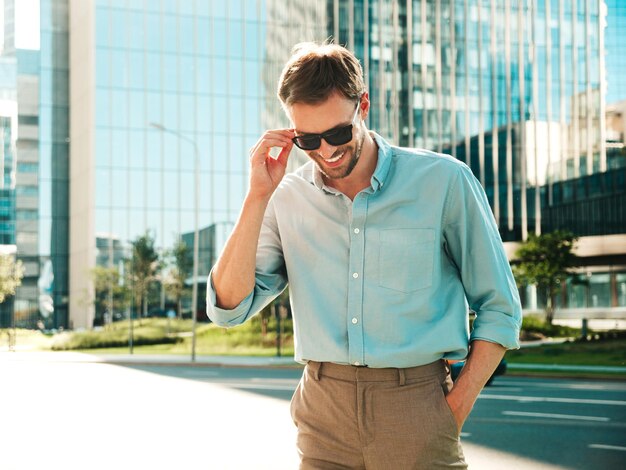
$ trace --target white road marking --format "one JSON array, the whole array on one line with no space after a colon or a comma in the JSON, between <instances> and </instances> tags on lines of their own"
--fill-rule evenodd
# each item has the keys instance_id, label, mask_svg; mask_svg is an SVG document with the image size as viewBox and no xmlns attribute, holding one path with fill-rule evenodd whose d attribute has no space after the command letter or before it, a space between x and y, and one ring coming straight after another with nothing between
<instances>
[{"instance_id":1,"label":"white road marking","mask_svg":"<svg viewBox=\"0 0 626 470\"><path fill-rule=\"evenodd\" d=\"M296 390L294 385L271 384L251 383L223 382L213 381L212 384L217 385L231 387L241 389L247 389L270 390L285 390L292 391Z\"/></svg>"},{"instance_id":2,"label":"white road marking","mask_svg":"<svg viewBox=\"0 0 626 470\"><path fill-rule=\"evenodd\" d=\"M508 380L505 382L498 382L498 388L499 388L509 385L522 386L526 389L533 388L566 389L585 391L583 390L594 391L622 391L626 390L626 385L618 383L602 383L598 384L594 383L560 383L556 382L538 383Z\"/></svg>"},{"instance_id":3,"label":"white road marking","mask_svg":"<svg viewBox=\"0 0 626 470\"><path fill-rule=\"evenodd\" d=\"M527 412L507 411L503 411L502 414L512 416L525 416L530 417L549 418L564 419L579 420L594 421L607 422L611 419L605 417L583 416L574 415L556 414L547 413Z\"/></svg>"},{"instance_id":4,"label":"white road marking","mask_svg":"<svg viewBox=\"0 0 626 470\"><path fill-rule=\"evenodd\" d=\"M525 402L544 402L567 403L601 405L626 406L626 401L616 400L603 400L591 399L569 398L542 397L532 396L505 395L487 394L482 394L477 398L484 399L503 400Z\"/></svg>"},{"instance_id":5,"label":"white road marking","mask_svg":"<svg viewBox=\"0 0 626 470\"><path fill-rule=\"evenodd\" d=\"M626 447L609 445L599 444L590 444L588 447L590 448L607 450L611 450L626 451Z\"/></svg>"}]
</instances>

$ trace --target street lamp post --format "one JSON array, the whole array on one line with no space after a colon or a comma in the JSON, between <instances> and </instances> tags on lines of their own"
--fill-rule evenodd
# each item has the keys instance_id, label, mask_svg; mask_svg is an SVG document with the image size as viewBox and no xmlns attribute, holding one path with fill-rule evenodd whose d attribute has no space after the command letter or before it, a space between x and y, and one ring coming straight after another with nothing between
<instances>
[{"instance_id":1,"label":"street lamp post","mask_svg":"<svg viewBox=\"0 0 626 470\"><path fill-rule=\"evenodd\" d=\"M158 123L150 122L149 126L166 133L172 134L181 139L193 145L194 151L194 236L193 259L193 265L192 304L192 342L191 361L196 362L196 324L198 289L199 239L198 219L199 193L199 152L197 144L194 140L174 130L168 128Z\"/></svg>"}]
</instances>

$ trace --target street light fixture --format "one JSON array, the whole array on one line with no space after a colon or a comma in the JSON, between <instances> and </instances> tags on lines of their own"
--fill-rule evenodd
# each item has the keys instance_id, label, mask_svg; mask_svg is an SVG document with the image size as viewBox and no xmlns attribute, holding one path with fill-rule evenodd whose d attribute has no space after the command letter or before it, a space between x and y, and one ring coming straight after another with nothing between
<instances>
[{"instance_id":1,"label":"street light fixture","mask_svg":"<svg viewBox=\"0 0 626 470\"><path fill-rule=\"evenodd\" d=\"M171 134L193 145L194 149L194 237L193 260L193 265L192 304L192 344L191 361L196 362L196 335L198 287L199 241L198 216L199 186L199 152L197 144L194 140L174 130L168 128L159 123L151 122L148 125L162 132Z\"/></svg>"}]
</instances>

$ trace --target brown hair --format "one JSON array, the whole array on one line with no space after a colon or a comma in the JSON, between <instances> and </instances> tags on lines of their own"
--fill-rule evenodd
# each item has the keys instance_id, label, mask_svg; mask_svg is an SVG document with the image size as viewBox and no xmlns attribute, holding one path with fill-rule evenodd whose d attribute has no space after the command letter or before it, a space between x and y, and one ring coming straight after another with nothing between
<instances>
[{"instance_id":1,"label":"brown hair","mask_svg":"<svg viewBox=\"0 0 626 470\"><path fill-rule=\"evenodd\" d=\"M301 103L314 104L323 101L336 91L348 99L356 101L365 91L362 66L352 52L342 46L330 43L319 44L311 42L297 44L292 51L292 55L286 64L281 74L278 85L278 96L284 106L289 106L295 103Z\"/></svg>"}]
</instances>

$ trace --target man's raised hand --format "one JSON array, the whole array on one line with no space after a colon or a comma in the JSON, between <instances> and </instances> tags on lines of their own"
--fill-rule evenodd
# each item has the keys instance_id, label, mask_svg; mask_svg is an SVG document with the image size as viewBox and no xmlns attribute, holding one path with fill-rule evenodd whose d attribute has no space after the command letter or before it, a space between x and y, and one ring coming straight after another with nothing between
<instances>
[{"instance_id":1,"label":"man's raised hand","mask_svg":"<svg viewBox=\"0 0 626 470\"><path fill-rule=\"evenodd\" d=\"M295 136L295 132L291 129L267 130L250 150L250 181L249 196L268 199L273 193L284 176L289 155L293 147L293 143L291 139ZM270 155L270 151L272 147L277 147L281 148L279 155L275 158Z\"/></svg>"}]
</instances>

